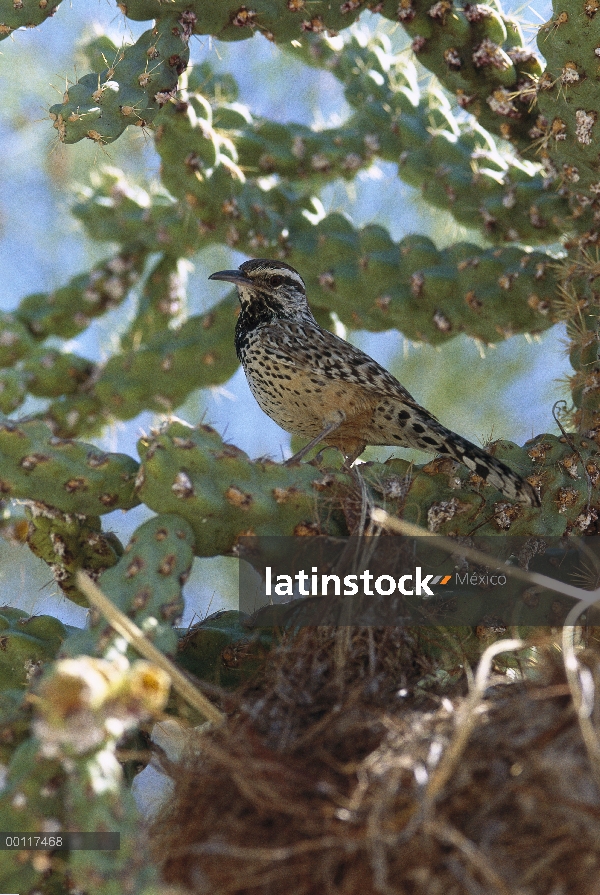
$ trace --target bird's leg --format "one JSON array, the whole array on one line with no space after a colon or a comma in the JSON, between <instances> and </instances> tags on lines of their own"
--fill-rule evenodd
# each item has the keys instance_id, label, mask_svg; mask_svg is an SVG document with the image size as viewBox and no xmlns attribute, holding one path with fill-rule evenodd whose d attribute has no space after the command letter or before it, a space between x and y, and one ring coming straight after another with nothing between
<instances>
[{"instance_id":1,"label":"bird's leg","mask_svg":"<svg viewBox=\"0 0 600 895\"><path fill-rule=\"evenodd\" d=\"M322 431L300 450L285 462L285 466L291 465L299 462L309 453L311 449L317 445L340 426L345 421L345 413L340 410L335 412L331 419L327 421Z\"/></svg>"}]
</instances>

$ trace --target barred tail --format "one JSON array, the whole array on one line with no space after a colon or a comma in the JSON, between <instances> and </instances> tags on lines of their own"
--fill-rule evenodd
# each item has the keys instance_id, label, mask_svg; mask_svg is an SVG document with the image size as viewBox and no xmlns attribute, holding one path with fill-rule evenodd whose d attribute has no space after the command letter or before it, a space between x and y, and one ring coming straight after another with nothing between
<instances>
[{"instance_id":1,"label":"barred tail","mask_svg":"<svg viewBox=\"0 0 600 895\"><path fill-rule=\"evenodd\" d=\"M461 436L454 433L438 424L434 429L430 423L427 434L436 435L440 438L440 443L434 447L430 445L426 446L428 450L434 449L440 453L451 457L461 463L486 482L495 487L508 498L529 506L540 507L540 500L538 494L532 486L503 462L491 456L485 451Z\"/></svg>"},{"instance_id":2,"label":"barred tail","mask_svg":"<svg viewBox=\"0 0 600 895\"><path fill-rule=\"evenodd\" d=\"M446 428L421 407L386 399L380 403L375 412L371 431L367 440L368 444L397 444L447 456L461 463L484 480L495 487L508 498L530 506L540 506L540 499L533 487L509 467L466 439Z\"/></svg>"}]
</instances>

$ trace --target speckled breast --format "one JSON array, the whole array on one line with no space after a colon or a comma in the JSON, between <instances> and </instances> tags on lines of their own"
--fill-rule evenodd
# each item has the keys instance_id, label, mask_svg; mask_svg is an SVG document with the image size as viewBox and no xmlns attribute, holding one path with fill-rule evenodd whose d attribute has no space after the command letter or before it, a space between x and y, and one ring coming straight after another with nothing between
<instances>
[{"instance_id":1,"label":"speckled breast","mask_svg":"<svg viewBox=\"0 0 600 895\"><path fill-rule=\"evenodd\" d=\"M262 348L259 332L249 336L242 349L241 358L244 371L250 388L261 409L285 430L293 434L312 437L318 434L322 429L322 421L325 410L322 399L323 390L327 387L327 380L312 371L300 371L289 365L278 361Z\"/></svg>"}]
</instances>

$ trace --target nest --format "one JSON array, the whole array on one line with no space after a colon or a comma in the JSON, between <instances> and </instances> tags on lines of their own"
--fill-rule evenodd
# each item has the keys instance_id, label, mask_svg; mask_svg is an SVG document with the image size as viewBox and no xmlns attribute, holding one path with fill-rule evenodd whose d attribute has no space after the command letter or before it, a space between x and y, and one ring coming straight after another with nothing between
<instances>
[{"instance_id":1,"label":"nest","mask_svg":"<svg viewBox=\"0 0 600 895\"><path fill-rule=\"evenodd\" d=\"M557 650L529 682L489 679L478 693L466 689L465 678L446 689L422 688L423 679L435 680L435 669L415 637L399 628L364 629L306 629L278 651L262 683L230 697L227 723L206 731L190 732L187 749L179 762L164 767L174 782L174 791L150 829L151 848L166 883L179 885L198 895L370 895L376 893L524 894L600 892L600 792L597 775ZM587 716L593 725L593 696L598 678L596 654L586 656Z\"/></svg>"}]
</instances>

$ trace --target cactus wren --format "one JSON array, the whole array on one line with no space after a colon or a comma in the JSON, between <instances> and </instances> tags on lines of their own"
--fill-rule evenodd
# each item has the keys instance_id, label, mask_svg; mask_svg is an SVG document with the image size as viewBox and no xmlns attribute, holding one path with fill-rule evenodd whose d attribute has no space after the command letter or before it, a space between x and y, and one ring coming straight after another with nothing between
<instances>
[{"instance_id":1,"label":"cactus wren","mask_svg":"<svg viewBox=\"0 0 600 895\"><path fill-rule=\"evenodd\" d=\"M304 281L295 269L280 261L257 259L244 262L238 269L215 272L209 278L236 284L241 305L235 331L235 348L252 392L262 410L286 431L309 438L310 442L287 462L299 461L313 447L321 442L341 449L348 468L368 445L395 445L435 452L458 461L509 498L531 506L538 506L540 501L533 487L507 466L467 440L447 429L422 407L392 375L365 353L320 326L308 306Z\"/></svg>"}]
</instances>

